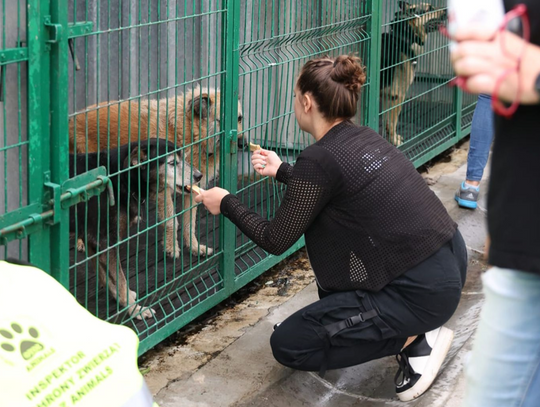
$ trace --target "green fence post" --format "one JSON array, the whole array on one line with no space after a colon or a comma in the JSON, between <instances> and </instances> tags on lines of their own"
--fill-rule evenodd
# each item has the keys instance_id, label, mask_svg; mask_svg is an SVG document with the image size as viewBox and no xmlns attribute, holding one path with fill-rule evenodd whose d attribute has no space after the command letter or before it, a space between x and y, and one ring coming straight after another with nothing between
<instances>
[{"instance_id":1,"label":"green fence post","mask_svg":"<svg viewBox=\"0 0 540 407\"><path fill-rule=\"evenodd\" d=\"M48 96L49 90L49 55L45 41L47 33L42 19L49 11L49 1L28 0L27 7L28 84L27 89L28 108L27 112L28 140L28 200L29 204L42 203L44 198L45 172L49 165L49 100ZM50 232L46 227L29 235L28 240L29 261L36 266L50 272L51 261L50 244Z\"/></svg>"},{"instance_id":2,"label":"green fence post","mask_svg":"<svg viewBox=\"0 0 540 407\"><path fill-rule=\"evenodd\" d=\"M227 12L222 40L222 59L225 70L225 75L221 85L222 89L221 108L224 126L221 145L220 176L222 187L233 193L236 192L237 168L236 151L238 106L234 101L238 100L239 64L239 38L240 16L240 0L223 0L223 5ZM220 269L224 280L224 288L227 295L234 292L235 268L236 227L222 216L220 220L220 245L223 252L221 259Z\"/></svg>"},{"instance_id":3,"label":"green fence post","mask_svg":"<svg viewBox=\"0 0 540 407\"><path fill-rule=\"evenodd\" d=\"M462 118L463 98L463 94L461 89L456 86L454 89L454 101L455 123L455 132L454 143L456 143L461 139L462 127Z\"/></svg>"},{"instance_id":4,"label":"green fence post","mask_svg":"<svg viewBox=\"0 0 540 407\"><path fill-rule=\"evenodd\" d=\"M68 133L68 65L68 0L51 0L49 34L51 47L50 86L50 182L60 185L69 178ZM51 227L51 275L66 287L69 287L69 211L63 211L59 218L59 222Z\"/></svg>"},{"instance_id":5,"label":"green fence post","mask_svg":"<svg viewBox=\"0 0 540 407\"><path fill-rule=\"evenodd\" d=\"M371 36L368 70L369 84L369 89L368 106L363 109L367 114L367 120L363 119L366 124L377 132L379 132L379 112L380 90L381 43L382 8L382 3L378 0L371 0L370 5L371 17L368 30Z\"/></svg>"}]
</instances>

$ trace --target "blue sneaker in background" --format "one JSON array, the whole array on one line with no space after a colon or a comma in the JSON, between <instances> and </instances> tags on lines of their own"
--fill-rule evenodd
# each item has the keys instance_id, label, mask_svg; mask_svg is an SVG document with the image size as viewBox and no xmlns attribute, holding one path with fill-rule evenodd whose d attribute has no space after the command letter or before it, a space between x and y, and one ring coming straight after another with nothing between
<instances>
[{"instance_id":1,"label":"blue sneaker in background","mask_svg":"<svg viewBox=\"0 0 540 407\"><path fill-rule=\"evenodd\" d=\"M479 187L470 186L465 184L463 181L459 188L455 194L455 199L460 207L472 209L477 209L477 204L479 193Z\"/></svg>"}]
</instances>

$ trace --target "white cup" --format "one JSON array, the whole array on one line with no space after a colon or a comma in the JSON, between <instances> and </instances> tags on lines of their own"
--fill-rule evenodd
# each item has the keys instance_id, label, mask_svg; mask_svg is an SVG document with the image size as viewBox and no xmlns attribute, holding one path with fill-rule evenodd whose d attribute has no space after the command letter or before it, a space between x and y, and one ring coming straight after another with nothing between
<instances>
[{"instance_id":1,"label":"white cup","mask_svg":"<svg viewBox=\"0 0 540 407\"><path fill-rule=\"evenodd\" d=\"M504 5L502 0L448 0L448 32L452 38L459 28L470 26L476 26L495 31L499 28L503 21L504 17ZM455 47L455 41L450 41L450 51Z\"/></svg>"}]
</instances>

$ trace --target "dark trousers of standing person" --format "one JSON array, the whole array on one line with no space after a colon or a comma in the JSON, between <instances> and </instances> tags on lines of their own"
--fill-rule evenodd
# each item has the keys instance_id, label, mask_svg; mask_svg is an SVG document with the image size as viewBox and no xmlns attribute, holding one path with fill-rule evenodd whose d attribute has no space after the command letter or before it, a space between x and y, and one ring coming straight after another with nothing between
<instances>
[{"instance_id":1,"label":"dark trousers of standing person","mask_svg":"<svg viewBox=\"0 0 540 407\"><path fill-rule=\"evenodd\" d=\"M430 257L398 277L378 292L361 291L325 292L319 288L320 300L296 312L280 324L273 333L270 340L273 354L277 361L290 368L306 371L318 371L323 374L326 370L343 368L399 353L409 337L428 332L441 326L449 320L457 308L466 277L467 255L465 243L458 229L452 239Z\"/></svg>"}]
</instances>

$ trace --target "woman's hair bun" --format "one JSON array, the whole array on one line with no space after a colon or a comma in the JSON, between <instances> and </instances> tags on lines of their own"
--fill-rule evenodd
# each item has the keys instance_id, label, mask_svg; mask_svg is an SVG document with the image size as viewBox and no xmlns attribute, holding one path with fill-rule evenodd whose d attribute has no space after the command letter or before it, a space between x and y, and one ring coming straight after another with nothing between
<instances>
[{"instance_id":1,"label":"woman's hair bun","mask_svg":"<svg viewBox=\"0 0 540 407\"><path fill-rule=\"evenodd\" d=\"M361 64L360 58L352 55L339 55L334 61L332 70L330 75L331 79L344 85L349 91L360 92L362 86L366 81L366 76L364 67Z\"/></svg>"},{"instance_id":2,"label":"woman's hair bun","mask_svg":"<svg viewBox=\"0 0 540 407\"><path fill-rule=\"evenodd\" d=\"M365 70L359 58L353 55L341 55L334 59L326 56L307 61L302 68L296 84L299 91L303 94L310 93L315 101L319 111L327 120L348 119L355 117L362 86L366 80Z\"/></svg>"}]
</instances>

